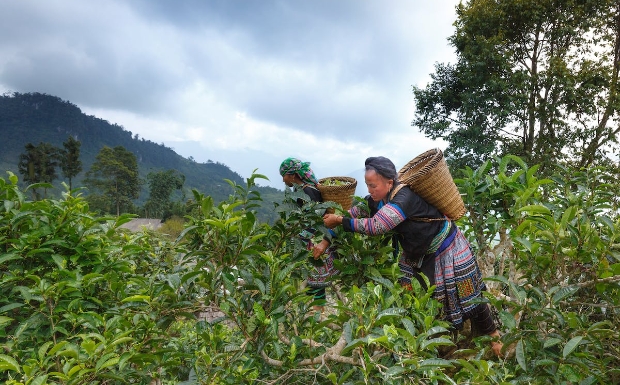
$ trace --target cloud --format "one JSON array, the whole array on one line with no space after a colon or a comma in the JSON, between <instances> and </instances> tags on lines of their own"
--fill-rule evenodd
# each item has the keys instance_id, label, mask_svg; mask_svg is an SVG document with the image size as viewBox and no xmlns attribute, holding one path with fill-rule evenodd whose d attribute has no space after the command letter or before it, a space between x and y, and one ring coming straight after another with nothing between
<instances>
[{"instance_id":1,"label":"cloud","mask_svg":"<svg viewBox=\"0 0 620 385\"><path fill-rule=\"evenodd\" d=\"M396 157L395 163L441 143L425 140L410 124L413 117L412 85L425 85L435 62L449 61L452 53L445 40L452 32L456 0L425 1L361 2L356 0L297 2L276 0L254 1L222 0L204 1L108 0L104 2L69 0L46 2L4 1L0 15L0 89L22 92L45 92L70 101L88 113L121 125L144 138L172 147L181 154L202 161L220 161L246 177L256 163L275 171L280 160L291 155L305 158L327 173L339 173L357 169L366 156L381 154Z\"/></svg>"}]
</instances>

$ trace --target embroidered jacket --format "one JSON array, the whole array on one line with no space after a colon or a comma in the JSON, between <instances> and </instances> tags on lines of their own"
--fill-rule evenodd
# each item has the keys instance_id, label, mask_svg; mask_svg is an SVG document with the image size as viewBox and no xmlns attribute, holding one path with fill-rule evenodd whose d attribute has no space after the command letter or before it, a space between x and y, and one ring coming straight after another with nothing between
<instances>
[{"instance_id":1,"label":"embroidered jacket","mask_svg":"<svg viewBox=\"0 0 620 385\"><path fill-rule=\"evenodd\" d=\"M349 212L352 218L343 218L343 228L347 231L352 231L369 235L384 234L392 230L396 233L395 237L403 251L406 258L413 261L417 261L426 254L433 239L441 230L445 222L440 220L430 221L415 220L415 218L441 218L445 216L436 208L428 203L410 189L405 187L399 190L391 200L376 202L369 195L365 197L371 212L365 212L358 207L353 207ZM390 190L388 197L392 194Z\"/></svg>"}]
</instances>

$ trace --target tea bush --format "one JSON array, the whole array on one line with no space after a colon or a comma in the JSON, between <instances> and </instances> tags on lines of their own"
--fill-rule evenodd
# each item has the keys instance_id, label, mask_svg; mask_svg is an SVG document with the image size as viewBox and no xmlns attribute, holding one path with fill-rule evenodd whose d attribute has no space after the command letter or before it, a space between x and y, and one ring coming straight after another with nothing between
<instances>
[{"instance_id":1,"label":"tea bush","mask_svg":"<svg viewBox=\"0 0 620 385\"><path fill-rule=\"evenodd\" d=\"M0 283L0 378L8 384L156 384L409 384L413 383L438 384L473 383L504 384L618 382L620 354L618 341L620 261L617 250L618 220L605 180L607 171L565 172L553 179L537 179L536 170L515 157L507 157L464 172L465 178L457 181L470 211L459 223L471 240L488 277L489 291L484 297L492 304L501 323L506 358L491 357L487 336L469 340L454 334L447 323L438 319L439 305L419 284L406 291L397 282L399 272L389 237L368 237L337 231L332 241L339 250L335 264L340 273L328 290L329 303L322 312L314 311L312 298L305 293L304 282L311 269L307 248L296 235L310 227L325 235L320 213L336 204L311 202L304 193L286 190L285 199L274 207L280 218L271 225L258 222L255 211L262 197L255 191L255 180L265 177L254 173L243 186L230 182L234 192L228 200L215 205L212 199L195 190L185 227L174 241L153 232L130 233L118 227L131 217L97 217L78 194L65 193L61 200L28 201L17 187L17 178L0 179L0 269L2 276ZM206 308L218 309L223 316L210 322L195 317Z\"/></svg>"}]
</instances>

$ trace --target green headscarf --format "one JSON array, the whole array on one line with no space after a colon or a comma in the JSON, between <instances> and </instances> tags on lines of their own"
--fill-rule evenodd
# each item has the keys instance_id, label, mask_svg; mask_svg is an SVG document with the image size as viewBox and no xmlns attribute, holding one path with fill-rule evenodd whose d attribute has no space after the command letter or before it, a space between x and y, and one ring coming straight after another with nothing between
<instances>
[{"instance_id":1,"label":"green headscarf","mask_svg":"<svg viewBox=\"0 0 620 385\"><path fill-rule=\"evenodd\" d=\"M289 157L282 162L280 166L280 175L283 176L287 174L297 174L305 184L317 185L318 181L310 167L310 162L303 162L295 158Z\"/></svg>"}]
</instances>

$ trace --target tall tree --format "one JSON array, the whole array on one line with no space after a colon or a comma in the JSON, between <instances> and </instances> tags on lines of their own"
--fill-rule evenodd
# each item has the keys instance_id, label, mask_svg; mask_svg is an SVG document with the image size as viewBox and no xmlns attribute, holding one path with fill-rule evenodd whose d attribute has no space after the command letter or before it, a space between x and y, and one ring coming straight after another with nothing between
<instances>
[{"instance_id":1,"label":"tall tree","mask_svg":"<svg viewBox=\"0 0 620 385\"><path fill-rule=\"evenodd\" d=\"M69 136L67 140L63 144L64 149L61 153L61 163L60 163L63 174L69 181L69 187L72 191L72 179L78 174L82 171L82 163L80 159L80 152L81 142L77 140L72 136Z\"/></svg>"},{"instance_id":2,"label":"tall tree","mask_svg":"<svg viewBox=\"0 0 620 385\"><path fill-rule=\"evenodd\" d=\"M23 175L23 180L31 184L38 183L51 183L58 177L56 170L59 164L59 149L49 143L45 143L41 142L36 146L29 142L25 147L25 152L19 155L18 171ZM39 195L36 188L33 188L33 199L39 199ZM44 188L44 197L47 197L47 188Z\"/></svg>"},{"instance_id":3,"label":"tall tree","mask_svg":"<svg viewBox=\"0 0 620 385\"><path fill-rule=\"evenodd\" d=\"M98 190L112 201L117 215L120 215L122 206L128 207L133 199L138 198L141 184L138 172L137 160L135 155L121 146L117 146L113 148L104 146L96 156L96 160L86 175L85 184L94 190Z\"/></svg>"},{"instance_id":4,"label":"tall tree","mask_svg":"<svg viewBox=\"0 0 620 385\"><path fill-rule=\"evenodd\" d=\"M181 189L185 181L185 176L179 173L175 170L168 170L166 171L151 172L147 175L147 179L149 187L149 197L145 205L145 209L148 217L156 217L164 219L171 204L171 196L174 190Z\"/></svg>"},{"instance_id":5,"label":"tall tree","mask_svg":"<svg viewBox=\"0 0 620 385\"><path fill-rule=\"evenodd\" d=\"M446 153L454 166L478 166L487 156L511 153L524 157L529 164L541 163L543 167L558 162L579 166L587 166L603 160L619 149L617 138L620 128L618 116L620 105L618 78L620 67L620 2L609 0L472 0L457 7L456 31L449 41L456 48L457 64L437 64L431 81L424 89L414 88L416 111L413 124L429 137L446 139L449 144Z\"/></svg>"}]
</instances>

